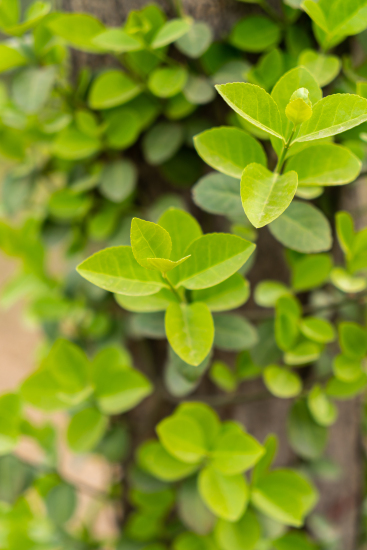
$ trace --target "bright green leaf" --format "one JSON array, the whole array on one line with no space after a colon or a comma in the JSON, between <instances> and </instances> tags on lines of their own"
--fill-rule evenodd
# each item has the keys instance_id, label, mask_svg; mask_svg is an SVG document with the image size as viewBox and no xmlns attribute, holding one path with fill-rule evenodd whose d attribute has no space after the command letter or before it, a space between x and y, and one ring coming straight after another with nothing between
<instances>
[{"instance_id":1,"label":"bright green leaf","mask_svg":"<svg viewBox=\"0 0 367 550\"><path fill-rule=\"evenodd\" d=\"M284 398L289 398L297 396L302 391L302 382L299 376L291 371L283 367L279 367L275 365L269 365L264 371L263 378L264 376L264 383L270 392L277 397Z\"/></svg>"},{"instance_id":2,"label":"bright green leaf","mask_svg":"<svg viewBox=\"0 0 367 550\"><path fill-rule=\"evenodd\" d=\"M67 440L68 444L73 451L83 453L91 451L98 443L102 437L107 427L107 418L95 408L89 407L80 411L73 416L69 424L67 432Z\"/></svg>"},{"instance_id":3,"label":"bright green leaf","mask_svg":"<svg viewBox=\"0 0 367 550\"><path fill-rule=\"evenodd\" d=\"M141 86L133 81L131 78L121 71L115 70L110 70L101 74L93 83L89 95L88 101L90 108L100 110L107 109L126 103L138 95L141 91Z\"/></svg>"},{"instance_id":4,"label":"bright green leaf","mask_svg":"<svg viewBox=\"0 0 367 550\"><path fill-rule=\"evenodd\" d=\"M249 490L244 478L241 474L230 476L224 476L209 466L200 471L199 480L199 490L202 497L207 506L214 514L223 519L230 521L237 521L242 515L246 508L249 497Z\"/></svg>"},{"instance_id":5,"label":"bright green leaf","mask_svg":"<svg viewBox=\"0 0 367 550\"><path fill-rule=\"evenodd\" d=\"M215 286L200 290L193 290L192 295L193 301L198 301L206 303L210 310L214 312L224 311L234 309L244 304L249 297L250 292L248 282L240 274L236 273L224 281Z\"/></svg>"}]
</instances>

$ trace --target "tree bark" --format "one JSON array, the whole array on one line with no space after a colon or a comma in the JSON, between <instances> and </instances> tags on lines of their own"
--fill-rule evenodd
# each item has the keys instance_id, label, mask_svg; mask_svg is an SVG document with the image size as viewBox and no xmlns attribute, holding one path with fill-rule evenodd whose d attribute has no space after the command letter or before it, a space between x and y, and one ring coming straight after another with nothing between
<instances>
[{"instance_id":1,"label":"tree bark","mask_svg":"<svg viewBox=\"0 0 367 550\"><path fill-rule=\"evenodd\" d=\"M358 520L361 501L362 476L362 460L360 426L360 406L358 400L342 403L339 407L339 419L330 431L329 443L326 455L338 463L343 471L339 482L320 483L321 498L317 511L327 517L336 527L342 538L341 549L346 550L355 550L358 532ZM290 405L290 400L282 400L270 397L265 400L229 407L223 411L226 416L231 416L243 422L247 430L262 442L269 433L275 433L279 438L279 453L276 465L290 465L296 458L289 446L286 434L287 415ZM211 25L217 39L226 36L236 20L249 14L259 12L258 6L233 0L181 0L185 13L198 20L203 20ZM110 26L120 26L131 10L137 10L151 2L143 0L62 0L62 10L73 12L86 12L94 15ZM265 229L260 231L257 263L250 277L253 289L256 282L263 279L275 279L287 282L287 271L280 246ZM354 186L353 190L344 195L341 205L345 210L361 203L361 186ZM175 16L174 4L173 0L154 0L171 16ZM75 58L78 67L91 63L91 56L76 51ZM252 390L257 391L262 387L262 382L250 383ZM275 9L279 9L279 2L275 0L270 2ZM228 362L233 361L233 354L227 356ZM138 439L144 437L139 427ZM138 413L133 412L131 417L136 420ZM97 64L101 65L101 57ZM154 407L150 399L150 407Z\"/></svg>"}]
</instances>

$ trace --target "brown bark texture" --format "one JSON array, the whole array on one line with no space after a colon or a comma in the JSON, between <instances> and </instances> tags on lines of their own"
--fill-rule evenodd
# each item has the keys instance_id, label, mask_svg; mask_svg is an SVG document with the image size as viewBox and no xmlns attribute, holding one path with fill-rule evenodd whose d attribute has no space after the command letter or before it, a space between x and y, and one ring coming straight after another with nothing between
<instances>
[{"instance_id":1,"label":"brown bark texture","mask_svg":"<svg viewBox=\"0 0 367 550\"><path fill-rule=\"evenodd\" d=\"M344 402L339 405L339 419L330 431L328 448L325 454L340 466L342 473L339 481L319 482L320 500L317 511L331 521L342 537L340 550L356 550L357 546L359 515L362 497L363 483L362 454L360 428L360 403L356 400ZM262 442L269 433L275 433L279 439L279 452L276 464L281 466L294 464L297 459L288 444L286 430L288 413L290 405L289 401L270 397L241 404L230 405L221 409L223 417L232 417L242 422L248 431ZM249 14L259 12L259 8L253 4L248 4L234 0L181 0L185 13L198 20L203 20L211 25L217 38L225 37L236 20ZM137 10L152 0L61 0L61 9L72 12L86 12L96 16L109 26L121 25L131 10ZM250 279L252 287L259 281L265 279L275 279L289 282L281 246L273 239L268 231L265 229L259 232L257 263L251 273ZM367 198L362 196L362 186L356 184L342 194L339 209L355 210L356 205L367 204ZM100 67L109 60L74 51L73 62L78 69L86 65ZM137 425L137 439L141 441L146 436L152 435L153 427L151 422L146 422L137 411L132 414L131 420ZM153 405L151 397L148 416L143 413L144 418L152 417L156 422L163 414L169 414L170 405L161 407ZM175 15L174 0L155 0L166 12L170 17ZM264 390L262 382L252 382L248 384L249 395ZM234 354L221 354L229 364L234 361ZM279 2L275 0L270 2L275 9L279 9ZM204 394L210 389L210 385L204 384ZM149 433L143 434L145 425ZM255 307L253 303L248 307Z\"/></svg>"}]
</instances>

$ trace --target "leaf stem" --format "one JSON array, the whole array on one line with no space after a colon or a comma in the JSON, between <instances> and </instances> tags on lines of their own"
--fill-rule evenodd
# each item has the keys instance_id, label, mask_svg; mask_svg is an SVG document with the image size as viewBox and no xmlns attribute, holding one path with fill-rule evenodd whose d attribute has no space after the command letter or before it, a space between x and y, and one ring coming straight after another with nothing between
<instances>
[{"instance_id":1,"label":"leaf stem","mask_svg":"<svg viewBox=\"0 0 367 550\"><path fill-rule=\"evenodd\" d=\"M174 287L167 277L167 274L162 272L162 275L163 277L167 282L171 290L179 300L181 302L186 303L186 301L185 297L180 294L176 287Z\"/></svg>"},{"instance_id":2,"label":"leaf stem","mask_svg":"<svg viewBox=\"0 0 367 550\"><path fill-rule=\"evenodd\" d=\"M275 169L273 173L281 173L285 160L286 154L290 146L295 133L296 127L294 127L287 142L284 144Z\"/></svg>"}]
</instances>

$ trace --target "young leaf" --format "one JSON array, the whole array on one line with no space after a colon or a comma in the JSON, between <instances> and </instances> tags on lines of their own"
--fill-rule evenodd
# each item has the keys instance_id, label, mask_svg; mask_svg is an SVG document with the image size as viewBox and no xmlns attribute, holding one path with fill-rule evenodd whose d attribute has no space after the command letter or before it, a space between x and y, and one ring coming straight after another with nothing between
<instances>
[{"instance_id":1,"label":"young leaf","mask_svg":"<svg viewBox=\"0 0 367 550\"><path fill-rule=\"evenodd\" d=\"M149 259L159 258L169 258L172 250L172 242L169 233L159 225L154 223L137 218L133 218L131 225L131 229L130 236L133 254L138 263L145 268L152 269L152 265Z\"/></svg>"},{"instance_id":2,"label":"young leaf","mask_svg":"<svg viewBox=\"0 0 367 550\"><path fill-rule=\"evenodd\" d=\"M159 438L162 444L169 453L177 459L187 463L197 463L203 459L207 453L203 431L200 426L195 420L184 415L175 414L166 418L159 423L156 429Z\"/></svg>"},{"instance_id":3,"label":"young leaf","mask_svg":"<svg viewBox=\"0 0 367 550\"><path fill-rule=\"evenodd\" d=\"M311 146L291 157L287 163L285 172L291 170L297 172L299 185L311 186L316 185L328 186L333 185L340 185L352 182L358 177L361 169L361 162L348 148L332 143L325 143Z\"/></svg>"},{"instance_id":4,"label":"young leaf","mask_svg":"<svg viewBox=\"0 0 367 550\"><path fill-rule=\"evenodd\" d=\"M348 355L341 354L336 356L333 360L333 371L336 377L340 380L344 382L353 382L359 379L363 373L362 368L361 360L359 359L349 357Z\"/></svg>"},{"instance_id":5,"label":"young leaf","mask_svg":"<svg viewBox=\"0 0 367 550\"><path fill-rule=\"evenodd\" d=\"M275 332L276 341L279 348L285 351L291 348L295 343L299 333L298 325L301 312L299 303L292 295L284 295L279 298L276 303Z\"/></svg>"},{"instance_id":6,"label":"young leaf","mask_svg":"<svg viewBox=\"0 0 367 550\"><path fill-rule=\"evenodd\" d=\"M339 211L336 215L336 230L340 246L345 254L349 255L351 252L355 235L354 226L354 222L352 217L349 212Z\"/></svg>"},{"instance_id":7,"label":"young leaf","mask_svg":"<svg viewBox=\"0 0 367 550\"><path fill-rule=\"evenodd\" d=\"M216 516L229 521L237 521L242 515L247 505L249 497L249 490L244 478L241 474L230 476L224 476L209 466L208 466L199 473L199 489L201 496L208 507Z\"/></svg>"},{"instance_id":8,"label":"young leaf","mask_svg":"<svg viewBox=\"0 0 367 550\"><path fill-rule=\"evenodd\" d=\"M309 93L309 98L312 104L317 103L322 97L322 93L315 79L308 70L303 67L296 67L283 75L281 79L277 82L272 91L271 96L278 106L282 122L283 134L288 139L292 128L292 124L288 120L285 114L285 110L293 93L300 88L306 88Z\"/></svg>"},{"instance_id":9,"label":"young leaf","mask_svg":"<svg viewBox=\"0 0 367 550\"><path fill-rule=\"evenodd\" d=\"M315 361L319 358L322 348L317 344L313 342L308 341L304 341L299 343L293 348L287 351L284 355L284 361L286 365L297 366L304 365Z\"/></svg>"},{"instance_id":10,"label":"young leaf","mask_svg":"<svg viewBox=\"0 0 367 550\"><path fill-rule=\"evenodd\" d=\"M243 516L237 522L228 521L221 519L218 521L215 527L215 537L219 545L222 550L253 550L256 546L261 536L261 530L259 521L253 511L247 510Z\"/></svg>"},{"instance_id":11,"label":"young leaf","mask_svg":"<svg viewBox=\"0 0 367 550\"><path fill-rule=\"evenodd\" d=\"M68 444L73 451L81 453L85 453L91 451L98 443L101 439L106 429L108 420L106 416L105 416L95 408L91 407L88 407L76 413L72 418L69 424L67 432L67 438Z\"/></svg>"},{"instance_id":12,"label":"young leaf","mask_svg":"<svg viewBox=\"0 0 367 550\"><path fill-rule=\"evenodd\" d=\"M225 174L236 178L240 178L244 168L251 163L257 163L260 165L266 165L266 159L264 150L257 140L239 128L224 127L213 128L202 133L194 137L194 144L199 154L204 160L208 164L215 169Z\"/></svg>"},{"instance_id":13,"label":"young leaf","mask_svg":"<svg viewBox=\"0 0 367 550\"><path fill-rule=\"evenodd\" d=\"M143 469L157 478L166 482L174 482L189 476L199 468L197 464L186 463L177 459L166 451L162 444L157 441L147 441L138 449L138 462Z\"/></svg>"},{"instance_id":14,"label":"young leaf","mask_svg":"<svg viewBox=\"0 0 367 550\"><path fill-rule=\"evenodd\" d=\"M105 249L93 255L89 258L81 263L77 268L78 273L90 282L106 290L120 294L125 294L129 296L145 296L157 293L161 288L168 287L159 273L141 267L133 256L132 248L128 246L119 246Z\"/></svg>"},{"instance_id":15,"label":"young leaf","mask_svg":"<svg viewBox=\"0 0 367 550\"><path fill-rule=\"evenodd\" d=\"M304 533L293 531L287 533L281 537L273 541L274 549L277 550L291 550L295 549L300 550L318 550L318 546L309 539ZM291 0L288 0L288 3L291 3Z\"/></svg>"},{"instance_id":16,"label":"young leaf","mask_svg":"<svg viewBox=\"0 0 367 550\"><path fill-rule=\"evenodd\" d=\"M272 472L259 480L252 492L251 500L255 507L259 509L262 513L283 524L298 527L302 525L305 517L315 505L318 499L318 495L315 488L301 475L290 470L280 469Z\"/></svg>"},{"instance_id":17,"label":"young leaf","mask_svg":"<svg viewBox=\"0 0 367 550\"><path fill-rule=\"evenodd\" d=\"M0 46L0 73L12 69L25 65L27 63L27 59L17 50L6 45L2 43Z\"/></svg>"},{"instance_id":18,"label":"young leaf","mask_svg":"<svg viewBox=\"0 0 367 550\"><path fill-rule=\"evenodd\" d=\"M346 269L334 267L331 272L330 275L331 282L340 290L346 293L355 293L360 292L366 288L367 282L365 278L361 277L354 277L348 273Z\"/></svg>"},{"instance_id":19,"label":"young leaf","mask_svg":"<svg viewBox=\"0 0 367 550\"><path fill-rule=\"evenodd\" d=\"M290 293L290 289L281 283L276 281L270 281L264 280L259 283L255 288L254 297L256 304L262 307L274 307L279 298Z\"/></svg>"},{"instance_id":20,"label":"young leaf","mask_svg":"<svg viewBox=\"0 0 367 550\"><path fill-rule=\"evenodd\" d=\"M241 183L241 194L242 204L246 214L251 223L257 228L262 227L270 223L282 214L290 204L296 191L298 181L296 172L289 172L283 175L271 172L259 164L253 163L246 167L242 174Z\"/></svg>"},{"instance_id":21,"label":"young leaf","mask_svg":"<svg viewBox=\"0 0 367 550\"><path fill-rule=\"evenodd\" d=\"M219 233L217 234L207 234L195 240L186 250L185 254L191 256L179 269L179 279L178 284L190 289L199 289L211 287L225 280L237 271L246 261L255 249L255 245L239 237L229 234Z\"/></svg>"},{"instance_id":22,"label":"young leaf","mask_svg":"<svg viewBox=\"0 0 367 550\"><path fill-rule=\"evenodd\" d=\"M367 23L366 0L359 0L356 2L350 2L350 0L342 0L336 4L327 2L329 0L322 0L316 3L314 0L305 0L302 5L303 8L313 21L329 34L334 35L340 35L345 36L357 34L367 27Z\"/></svg>"},{"instance_id":23,"label":"young leaf","mask_svg":"<svg viewBox=\"0 0 367 550\"><path fill-rule=\"evenodd\" d=\"M154 49L160 48L169 44L177 40L187 33L190 28L191 24L188 19L183 19L175 18L177 19L172 19L164 24L158 31L155 35L150 45L151 48Z\"/></svg>"},{"instance_id":24,"label":"young leaf","mask_svg":"<svg viewBox=\"0 0 367 550\"><path fill-rule=\"evenodd\" d=\"M209 309L205 303L196 302L192 304L181 304L171 303L168 307L166 312L165 323L167 338L173 349L181 359L192 365L199 365L208 354L212 346L214 337L214 323Z\"/></svg>"},{"instance_id":25,"label":"young leaf","mask_svg":"<svg viewBox=\"0 0 367 550\"><path fill-rule=\"evenodd\" d=\"M309 204L298 201L293 201L286 211L276 220L269 226L270 231L277 240L290 249L305 253L319 252L331 249L332 242L331 229L327 219L318 209Z\"/></svg>"},{"instance_id":26,"label":"young leaf","mask_svg":"<svg viewBox=\"0 0 367 550\"><path fill-rule=\"evenodd\" d=\"M309 141L338 134L356 126L367 120L367 99L351 94L333 94L322 99L313 106L313 113L310 119L305 122L301 125L298 133L292 143Z\"/></svg>"},{"instance_id":27,"label":"young leaf","mask_svg":"<svg viewBox=\"0 0 367 550\"><path fill-rule=\"evenodd\" d=\"M299 376L291 371L283 367L279 367L275 365L269 365L264 371L264 383L270 392L277 397L284 398L289 398L297 396L302 391L302 382Z\"/></svg>"},{"instance_id":28,"label":"young leaf","mask_svg":"<svg viewBox=\"0 0 367 550\"><path fill-rule=\"evenodd\" d=\"M254 15L256 16L249 16L241 20L234 26L230 35L230 43L241 50L251 52L261 52L275 45L279 42L281 36L279 26L270 19L264 16Z\"/></svg>"},{"instance_id":29,"label":"young leaf","mask_svg":"<svg viewBox=\"0 0 367 550\"><path fill-rule=\"evenodd\" d=\"M94 154L99 150L101 145L100 140L96 137L87 136L87 135L81 132L75 126L69 126L59 133L53 143L52 147L52 151L55 156L67 160L79 160L87 158ZM62 189L63 192L69 191L69 189Z\"/></svg>"},{"instance_id":30,"label":"young leaf","mask_svg":"<svg viewBox=\"0 0 367 550\"><path fill-rule=\"evenodd\" d=\"M238 384L236 375L230 367L225 363L221 361L215 361L210 368L209 377L211 380L217 387L226 392L233 392L237 388Z\"/></svg>"},{"instance_id":31,"label":"young leaf","mask_svg":"<svg viewBox=\"0 0 367 550\"><path fill-rule=\"evenodd\" d=\"M171 207L162 214L157 223L169 233L172 240L171 260L176 261L183 257L188 246L195 240L202 236L202 231L199 224L195 218L183 210Z\"/></svg>"},{"instance_id":32,"label":"young leaf","mask_svg":"<svg viewBox=\"0 0 367 550\"><path fill-rule=\"evenodd\" d=\"M93 83L88 97L89 106L93 109L107 109L126 103L138 95L141 91L141 86L133 81L131 78L121 71L115 70L110 70L101 74Z\"/></svg>"},{"instance_id":33,"label":"young leaf","mask_svg":"<svg viewBox=\"0 0 367 550\"><path fill-rule=\"evenodd\" d=\"M282 125L279 109L272 97L263 89L256 85L247 83L229 83L215 86L219 93L231 108L242 117L267 133L283 140Z\"/></svg>"},{"instance_id":34,"label":"young leaf","mask_svg":"<svg viewBox=\"0 0 367 550\"><path fill-rule=\"evenodd\" d=\"M235 273L229 278L215 286L200 290L193 290L192 295L193 301L199 301L205 303L211 311L216 312L224 311L234 309L241 306L247 301L250 292L249 287L249 283L239 273Z\"/></svg>"},{"instance_id":35,"label":"young leaf","mask_svg":"<svg viewBox=\"0 0 367 550\"><path fill-rule=\"evenodd\" d=\"M240 426L234 426L229 428L224 428L216 441L213 449L210 454L210 466L224 475L232 475L241 473L255 465L263 454L265 449L251 436L243 431Z\"/></svg>"},{"instance_id":36,"label":"young leaf","mask_svg":"<svg viewBox=\"0 0 367 550\"><path fill-rule=\"evenodd\" d=\"M7 393L0 396L0 456L5 455L13 451L14 447L17 445L20 434L21 420L21 401L18 395L11 393Z\"/></svg>"},{"instance_id":37,"label":"young leaf","mask_svg":"<svg viewBox=\"0 0 367 550\"><path fill-rule=\"evenodd\" d=\"M316 254L312 255L307 255L296 261L292 269L292 286L295 291L305 291L320 286L326 282L329 276L332 266L332 261L330 255L326 254Z\"/></svg>"},{"instance_id":38,"label":"young leaf","mask_svg":"<svg viewBox=\"0 0 367 550\"><path fill-rule=\"evenodd\" d=\"M212 172L200 179L192 189L194 203L205 211L211 213L232 216L239 216L243 213L243 209L240 194L240 185L239 180L223 174Z\"/></svg>"}]
</instances>

